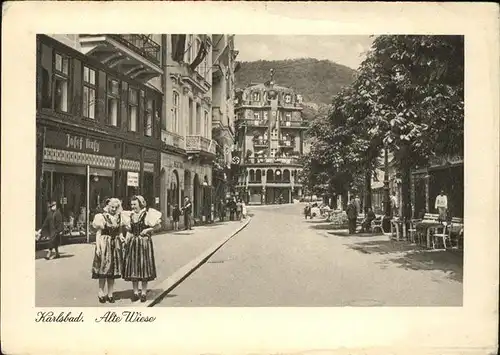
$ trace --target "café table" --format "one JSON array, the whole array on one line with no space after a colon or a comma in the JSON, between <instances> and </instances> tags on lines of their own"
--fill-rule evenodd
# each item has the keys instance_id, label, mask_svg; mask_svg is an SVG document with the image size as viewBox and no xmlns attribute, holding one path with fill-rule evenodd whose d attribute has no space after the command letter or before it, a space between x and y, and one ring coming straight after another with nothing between
<instances>
[{"instance_id":1,"label":"caf\u00e9 table","mask_svg":"<svg viewBox=\"0 0 500 355\"><path fill-rule=\"evenodd\" d=\"M426 237L426 244L427 248L431 248L431 230L438 228L443 226L443 223L435 220L423 220L417 224L417 229L425 229Z\"/></svg>"}]
</instances>

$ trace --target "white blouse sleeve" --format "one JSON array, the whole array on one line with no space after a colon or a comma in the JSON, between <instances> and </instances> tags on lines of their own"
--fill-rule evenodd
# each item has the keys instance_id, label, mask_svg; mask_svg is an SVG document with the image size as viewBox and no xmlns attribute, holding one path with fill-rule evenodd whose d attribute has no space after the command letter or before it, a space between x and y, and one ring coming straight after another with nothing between
<instances>
[{"instance_id":1,"label":"white blouse sleeve","mask_svg":"<svg viewBox=\"0 0 500 355\"><path fill-rule=\"evenodd\" d=\"M94 216L94 219L92 223L93 228L100 230L104 228L105 226L105 219L103 215L104 214L99 213Z\"/></svg>"},{"instance_id":2,"label":"white blouse sleeve","mask_svg":"<svg viewBox=\"0 0 500 355\"><path fill-rule=\"evenodd\" d=\"M162 214L160 211L150 208L149 207L145 220L146 225L149 227L154 227L162 222L161 221Z\"/></svg>"},{"instance_id":3,"label":"white blouse sleeve","mask_svg":"<svg viewBox=\"0 0 500 355\"><path fill-rule=\"evenodd\" d=\"M121 225L126 227L130 227L131 221L131 211L122 211L121 214L120 218L121 220Z\"/></svg>"}]
</instances>

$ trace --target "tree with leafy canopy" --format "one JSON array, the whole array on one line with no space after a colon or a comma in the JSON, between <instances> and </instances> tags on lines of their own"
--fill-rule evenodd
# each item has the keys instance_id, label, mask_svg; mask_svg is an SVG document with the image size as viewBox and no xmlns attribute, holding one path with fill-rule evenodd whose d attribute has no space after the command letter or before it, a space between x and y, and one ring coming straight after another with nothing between
<instances>
[{"instance_id":1,"label":"tree with leafy canopy","mask_svg":"<svg viewBox=\"0 0 500 355\"><path fill-rule=\"evenodd\" d=\"M361 105L370 107L364 123L374 139L381 139L385 146L394 153L395 160L402 174L402 186L403 216L411 218L410 189L410 176L412 167L427 164L430 158L437 155L446 155L463 154L464 88L464 48L462 36L398 36L388 35L378 37L374 40L372 48L359 71L359 75L354 84L362 99Z\"/></svg>"},{"instance_id":2,"label":"tree with leafy canopy","mask_svg":"<svg viewBox=\"0 0 500 355\"><path fill-rule=\"evenodd\" d=\"M305 180L315 174L322 177L322 182L335 186L338 176L351 183L355 176L361 172L365 172L365 185L369 185L368 181L380 150L384 146L392 151L402 175L403 215L408 218L411 214L410 195L410 172L412 167L427 164L431 156L463 154L463 91L464 49L462 36L400 36L389 35L376 37L371 49L360 67L356 80L334 97L332 112L326 120L315 120L309 132L314 138L310 156L306 158Z\"/></svg>"}]
</instances>

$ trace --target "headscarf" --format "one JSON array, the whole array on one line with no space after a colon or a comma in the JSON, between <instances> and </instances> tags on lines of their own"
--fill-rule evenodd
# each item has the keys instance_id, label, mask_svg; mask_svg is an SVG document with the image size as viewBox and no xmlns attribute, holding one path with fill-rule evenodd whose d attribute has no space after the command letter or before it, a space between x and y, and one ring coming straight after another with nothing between
<instances>
[{"instance_id":1,"label":"headscarf","mask_svg":"<svg viewBox=\"0 0 500 355\"><path fill-rule=\"evenodd\" d=\"M145 208L147 205L145 198L141 195L136 195L132 197L132 200L136 200L139 201L139 202L141 209Z\"/></svg>"}]
</instances>

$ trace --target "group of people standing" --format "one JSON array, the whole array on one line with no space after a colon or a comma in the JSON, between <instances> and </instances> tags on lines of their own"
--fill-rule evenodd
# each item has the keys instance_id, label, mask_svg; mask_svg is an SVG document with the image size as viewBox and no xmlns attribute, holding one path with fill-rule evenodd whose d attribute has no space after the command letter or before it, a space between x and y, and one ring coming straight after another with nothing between
<instances>
[{"instance_id":1,"label":"group of people standing","mask_svg":"<svg viewBox=\"0 0 500 355\"><path fill-rule=\"evenodd\" d=\"M99 286L98 299L100 303L110 302L114 304L114 280L120 278L132 282L133 292L132 301L146 302L146 298L148 282L156 278L156 270L152 234L161 227L161 212L147 206L147 202L141 195L131 197L131 211L123 211L121 201L117 198L111 198L107 200L103 212L95 215L92 225L96 230L96 244L92 267L92 278L98 280ZM107 292L104 291L107 284Z\"/></svg>"},{"instance_id":2,"label":"group of people standing","mask_svg":"<svg viewBox=\"0 0 500 355\"><path fill-rule=\"evenodd\" d=\"M156 268L152 235L156 231L161 228L161 212L147 206L147 202L142 195L132 196L130 203L131 211L123 211L121 200L117 198L109 198L105 200L104 207L94 217L92 225L96 232L95 248L91 270L91 277L98 280L98 299L100 303L110 302L114 304L114 281L119 278L132 282L133 292L132 301L146 302L146 298L148 283L156 278ZM48 204L49 210L41 228L36 234L37 240L42 240L48 242L48 250L47 259L60 258L58 247L59 247L61 234L64 228L62 215L55 201ZM190 203L186 202L184 209L190 213ZM51 253L55 249L55 256ZM107 285L107 292L104 291ZM191 228L188 222L187 226Z\"/></svg>"},{"instance_id":3,"label":"group of people standing","mask_svg":"<svg viewBox=\"0 0 500 355\"><path fill-rule=\"evenodd\" d=\"M179 205L175 204L172 211L173 230L175 231L179 230L179 225L180 217L184 215L184 226L185 230L192 230L192 222L191 218L192 210L192 204L189 198L185 196L184 200L184 204L181 208Z\"/></svg>"},{"instance_id":4,"label":"group of people standing","mask_svg":"<svg viewBox=\"0 0 500 355\"><path fill-rule=\"evenodd\" d=\"M234 220L241 220L247 216L247 207L245 203L241 198L237 199L234 197L225 201L222 199L220 200L218 208L219 216L220 221L224 221L226 217L228 210L229 214L229 220L233 221Z\"/></svg>"}]
</instances>

